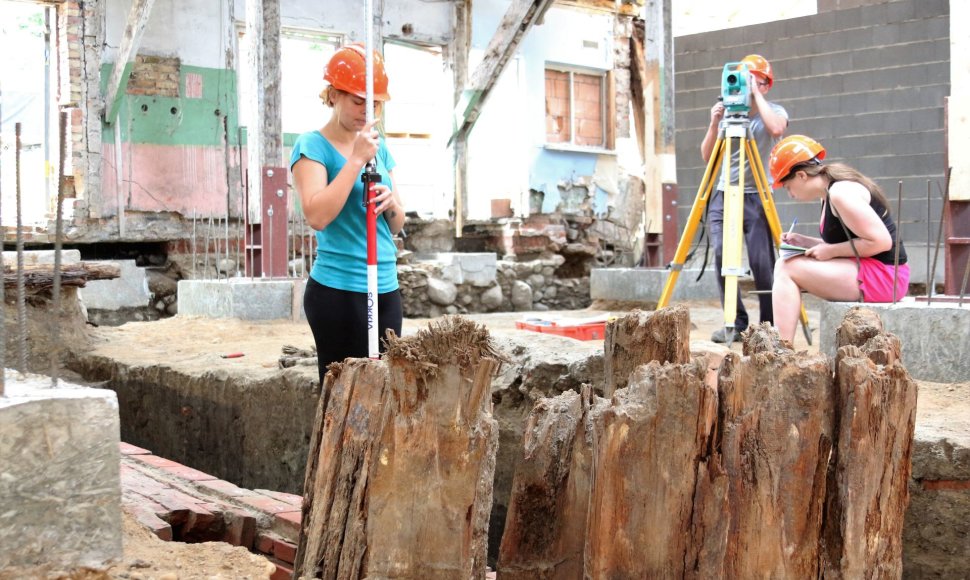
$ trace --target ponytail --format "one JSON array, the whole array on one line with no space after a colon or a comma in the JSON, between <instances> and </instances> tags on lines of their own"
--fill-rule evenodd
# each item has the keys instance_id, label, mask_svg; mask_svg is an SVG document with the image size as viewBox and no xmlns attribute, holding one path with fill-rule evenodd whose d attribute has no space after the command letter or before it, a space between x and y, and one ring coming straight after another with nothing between
<instances>
[{"instance_id":1,"label":"ponytail","mask_svg":"<svg viewBox=\"0 0 970 580\"><path fill-rule=\"evenodd\" d=\"M889 203L882 190L874 181L855 169L847 165L840 163L831 163L833 164L799 166L798 170L805 171L808 176L813 177L817 175L821 175L825 177L832 183L840 181L854 181L863 185L870 193L874 197L878 200L885 209L884 215L889 215Z\"/></svg>"}]
</instances>

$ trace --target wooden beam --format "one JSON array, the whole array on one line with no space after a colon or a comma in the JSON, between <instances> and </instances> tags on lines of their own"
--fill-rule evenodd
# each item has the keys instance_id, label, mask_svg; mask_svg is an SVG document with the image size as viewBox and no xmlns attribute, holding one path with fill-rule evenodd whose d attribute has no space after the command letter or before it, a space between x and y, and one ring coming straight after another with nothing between
<instances>
[{"instance_id":1,"label":"wooden beam","mask_svg":"<svg viewBox=\"0 0 970 580\"><path fill-rule=\"evenodd\" d=\"M483 60L475 70L468 88L464 92L456 110L457 128L449 141L449 145L457 138L465 138L474 126L484 104L510 59L527 33L552 4L554 0L514 0L499 25L486 50Z\"/></svg>"},{"instance_id":2,"label":"wooden beam","mask_svg":"<svg viewBox=\"0 0 970 580\"><path fill-rule=\"evenodd\" d=\"M280 46L281 26L280 17L280 0L246 0L246 36L249 49L245 60L250 73L251 85L246 88L250 105L250 117L244 120L247 128L248 196L249 218L252 223L262 223L262 173L264 168L276 168L284 165L282 155L281 93Z\"/></svg>"},{"instance_id":3,"label":"wooden beam","mask_svg":"<svg viewBox=\"0 0 970 580\"><path fill-rule=\"evenodd\" d=\"M154 0L133 0L129 13L124 34L119 47L118 53L107 84L104 105L104 121L109 124L113 123L116 118L121 98L131 73L131 69L128 65L134 61L142 34L149 18Z\"/></svg>"},{"instance_id":4,"label":"wooden beam","mask_svg":"<svg viewBox=\"0 0 970 580\"><path fill-rule=\"evenodd\" d=\"M457 105L461 100L462 92L468 81L468 54L471 41L472 17L472 11L471 0L459 0L455 5L455 14L454 37L452 49L453 75L455 93L454 101ZM463 137L457 140L454 145L454 193L453 216L456 237L461 237L467 210L467 138Z\"/></svg>"}]
</instances>

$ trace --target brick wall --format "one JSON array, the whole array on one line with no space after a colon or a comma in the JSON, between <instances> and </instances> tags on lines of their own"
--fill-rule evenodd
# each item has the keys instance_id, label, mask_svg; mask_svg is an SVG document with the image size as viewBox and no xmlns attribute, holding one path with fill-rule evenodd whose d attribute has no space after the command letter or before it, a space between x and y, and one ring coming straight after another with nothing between
<instances>
[{"instance_id":1,"label":"brick wall","mask_svg":"<svg viewBox=\"0 0 970 580\"><path fill-rule=\"evenodd\" d=\"M945 181L943 98L950 92L949 5L947 0L873 2L819 2L820 6L853 6L846 9L825 11L816 15L677 38L675 42L677 155L681 230L705 169L698 150L710 119L709 112L720 92L720 75L724 62L735 61L750 53L760 53L771 61L777 79L768 99L784 105L792 119L786 134L804 133L819 139L827 149L828 159L847 162L878 182L895 208L899 180L903 180L904 198L901 215L903 239L926 243L927 235L926 180ZM797 215L801 230L818 224L818 209L810 204L793 204L782 189L774 195L783 223ZM939 194L934 183L929 229L936 232L940 209Z\"/></svg>"},{"instance_id":2,"label":"brick wall","mask_svg":"<svg viewBox=\"0 0 970 580\"><path fill-rule=\"evenodd\" d=\"M173 97L179 97L179 88L181 63L178 57L169 57L142 55L137 55L126 89L127 94L149 95Z\"/></svg>"}]
</instances>

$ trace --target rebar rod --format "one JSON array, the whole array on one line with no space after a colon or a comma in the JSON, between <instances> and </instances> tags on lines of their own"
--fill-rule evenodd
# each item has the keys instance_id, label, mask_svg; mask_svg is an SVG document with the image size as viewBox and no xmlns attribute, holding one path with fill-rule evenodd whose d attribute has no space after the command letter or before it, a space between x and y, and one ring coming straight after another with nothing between
<instances>
[{"instance_id":1,"label":"rebar rod","mask_svg":"<svg viewBox=\"0 0 970 580\"><path fill-rule=\"evenodd\" d=\"M967 288L968 280L970 277L970 252L967 256L967 261L961 284L960 292L959 297L958 306L962 307Z\"/></svg>"},{"instance_id":2,"label":"rebar rod","mask_svg":"<svg viewBox=\"0 0 970 580\"><path fill-rule=\"evenodd\" d=\"M192 216L192 239L191 243L192 253L192 278L197 279L197 214L196 209L193 205Z\"/></svg>"},{"instance_id":3,"label":"rebar rod","mask_svg":"<svg viewBox=\"0 0 970 580\"><path fill-rule=\"evenodd\" d=\"M204 240L204 246L203 250L204 254L204 258L203 279L208 280L209 276L208 266L209 264L209 246L210 240L211 220L211 216L209 216L206 221Z\"/></svg>"},{"instance_id":4,"label":"rebar rod","mask_svg":"<svg viewBox=\"0 0 970 580\"><path fill-rule=\"evenodd\" d=\"M901 230L902 223L901 214L901 209L903 186L903 180L898 180L898 193L896 219L895 253L894 258L893 283L893 305L897 304L897 294L898 276Z\"/></svg>"},{"instance_id":5,"label":"rebar rod","mask_svg":"<svg viewBox=\"0 0 970 580\"><path fill-rule=\"evenodd\" d=\"M26 341L27 337L26 294L24 271L24 244L22 228L22 195L21 172L21 151L22 147L21 136L21 123L17 122L15 126L15 162L16 184L16 240L17 278L16 283L17 291L16 295L19 331L18 342L19 347L18 370L22 373L27 373L27 350Z\"/></svg>"},{"instance_id":6,"label":"rebar rod","mask_svg":"<svg viewBox=\"0 0 970 580\"><path fill-rule=\"evenodd\" d=\"M948 167L944 181L946 182L945 189L941 191L943 203L942 204L938 230L938 234L933 256L927 299L927 305L931 305L933 293L935 290L935 278L936 268L939 250L941 244L943 231L944 221L948 197L952 167ZM939 190L939 182L937 184Z\"/></svg>"},{"instance_id":7,"label":"rebar rod","mask_svg":"<svg viewBox=\"0 0 970 580\"><path fill-rule=\"evenodd\" d=\"M60 356L61 346L59 325L57 323L61 308L61 275L63 232L63 213L65 170L67 112L62 110L59 115L59 142L57 196L55 218L55 240L53 286L53 311L50 334L52 338L52 343L50 360L51 364L50 374L52 387L57 387L59 376Z\"/></svg>"}]
</instances>

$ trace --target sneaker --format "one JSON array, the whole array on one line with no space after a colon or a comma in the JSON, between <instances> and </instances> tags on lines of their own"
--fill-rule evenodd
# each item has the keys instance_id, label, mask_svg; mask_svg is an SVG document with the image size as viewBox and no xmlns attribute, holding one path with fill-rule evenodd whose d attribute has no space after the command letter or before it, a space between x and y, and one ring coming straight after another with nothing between
<instances>
[{"instance_id":1,"label":"sneaker","mask_svg":"<svg viewBox=\"0 0 970 580\"><path fill-rule=\"evenodd\" d=\"M711 341L717 343L727 343L728 341L727 330L724 328L720 328L712 334ZM733 340L740 340L740 336L743 330L738 330L736 329L734 333Z\"/></svg>"}]
</instances>

